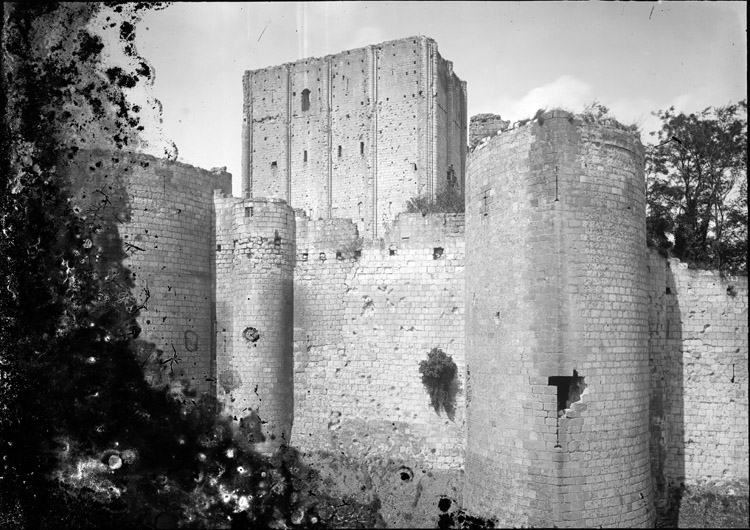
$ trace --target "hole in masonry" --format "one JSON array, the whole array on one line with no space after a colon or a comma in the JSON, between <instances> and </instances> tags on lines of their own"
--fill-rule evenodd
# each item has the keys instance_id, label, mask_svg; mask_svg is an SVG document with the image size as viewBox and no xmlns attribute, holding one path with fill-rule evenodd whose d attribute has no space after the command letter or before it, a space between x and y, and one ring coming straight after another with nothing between
<instances>
[{"instance_id":1,"label":"hole in masonry","mask_svg":"<svg viewBox=\"0 0 750 530\"><path fill-rule=\"evenodd\" d=\"M670 287L667 286L665 292L667 294L671 294L671 290Z\"/></svg>"},{"instance_id":2,"label":"hole in masonry","mask_svg":"<svg viewBox=\"0 0 750 530\"><path fill-rule=\"evenodd\" d=\"M277 248L278 247L281 245L281 239L277 229L276 231L275 229L274 238L274 244Z\"/></svg>"},{"instance_id":3,"label":"hole in masonry","mask_svg":"<svg viewBox=\"0 0 750 530\"><path fill-rule=\"evenodd\" d=\"M579 401L584 390L587 386L584 381L584 377L578 375L577 371L573 370L573 377L563 376L555 376L549 377L549 385L557 387L557 406L558 416L564 415L566 410L570 408L572 404Z\"/></svg>"},{"instance_id":4,"label":"hole in masonry","mask_svg":"<svg viewBox=\"0 0 750 530\"><path fill-rule=\"evenodd\" d=\"M252 327L246 327L243 331L242 335L245 340L250 343L253 343L258 341L260 337L259 332L256 328Z\"/></svg>"},{"instance_id":5,"label":"hole in masonry","mask_svg":"<svg viewBox=\"0 0 750 530\"><path fill-rule=\"evenodd\" d=\"M389 248L389 255L391 256L395 256L396 254L396 249L391 248L390 250Z\"/></svg>"},{"instance_id":6,"label":"hole in masonry","mask_svg":"<svg viewBox=\"0 0 750 530\"><path fill-rule=\"evenodd\" d=\"M253 215L253 207L245 207L245 217L252 217Z\"/></svg>"},{"instance_id":7,"label":"hole in masonry","mask_svg":"<svg viewBox=\"0 0 750 530\"><path fill-rule=\"evenodd\" d=\"M336 258L337 260L341 260L343 259L341 251L336 251Z\"/></svg>"},{"instance_id":8,"label":"hole in masonry","mask_svg":"<svg viewBox=\"0 0 750 530\"><path fill-rule=\"evenodd\" d=\"M405 482L410 482L413 478L413 471L409 468L405 466L403 466L399 468L398 472L401 480Z\"/></svg>"},{"instance_id":9,"label":"hole in masonry","mask_svg":"<svg viewBox=\"0 0 750 530\"><path fill-rule=\"evenodd\" d=\"M433 250L433 259L436 260L442 257L444 249L441 247L434 247Z\"/></svg>"},{"instance_id":10,"label":"hole in masonry","mask_svg":"<svg viewBox=\"0 0 750 530\"><path fill-rule=\"evenodd\" d=\"M449 498L445 497L443 497L438 501L438 506L439 510L443 512L447 512L450 508L452 504L452 502Z\"/></svg>"}]
</instances>

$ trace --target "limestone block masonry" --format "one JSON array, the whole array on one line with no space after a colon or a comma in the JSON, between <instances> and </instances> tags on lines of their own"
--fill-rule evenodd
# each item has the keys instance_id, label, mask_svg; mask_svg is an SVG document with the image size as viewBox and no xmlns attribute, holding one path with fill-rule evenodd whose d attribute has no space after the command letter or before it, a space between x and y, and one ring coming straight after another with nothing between
<instances>
[{"instance_id":1,"label":"limestone block masonry","mask_svg":"<svg viewBox=\"0 0 750 530\"><path fill-rule=\"evenodd\" d=\"M463 188L466 154L467 116L466 84L453 73L452 62L442 59L434 41L426 37L412 37L347 51L322 58L308 58L292 63L246 72L243 79L244 104L243 117L243 196L263 196L284 198L295 208L302 208L311 219L347 218L354 221L363 237L376 237L402 211L410 198L420 195L433 196L450 183Z\"/></svg>"},{"instance_id":2,"label":"limestone block masonry","mask_svg":"<svg viewBox=\"0 0 750 530\"><path fill-rule=\"evenodd\" d=\"M394 526L401 512L436 514L441 494L454 498L471 514L498 519L500 526L647 527L654 523L654 503L665 501L669 485L717 478L748 478L748 277L724 277L648 253L646 245L643 150L637 135L614 126L586 123L563 111L552 111L511 130L496 114L473 118L472 145L466 176L466 214L404 214L405 201L417 195L433 196L448 185L451 165L463 189L466 134L466 89L430 38L415 37L246 73L244 78L243 199L231 196L231 175L140 155L83 150L59 172L68 177L73 210L102 229L90 244L111 263L122 261L130 272L126 279L102 269L103 280L131 286L141 331L134 345L152 383L217 396L223 411L260 451L270 453L288 443L310 456L345 455L371 472L364 482L392 485L377 493ZM447 406L434 410L418 368L433 347L450 354L458 368ZM407 480L415 497L405 500Z\"/></svg>"},{"instance_id":3,"label":"limestone block masonry","mask_svg":"<svg viewBox=\"0 0 750 530\"><path fill-rule=\"evenodd\" d=\"M460 470L463 466L464 438L464 335L463 215L436 214L424 217L420 214L402 214L378 244L359 239L355 224L347 220L311 220L298 212L297 223L297 264L294 283L295 387L295 419L292 444L307 451L326 450L381 462L394 457L413 467ZM458 366L455 401L447 410L434 410L421 380L419 364L435 346L442 349Z\"/></svg>"},{"instance_id":4,"label":"limestone block masonry","mask_svg":"<svg viewBox=\"0 0 750 530\"><path fill-rule=\"evenodd\" d=\"M667 487L710 479L748 479L748 379L748 292L747 277L726 277L712 271L691 270L674 258L668 261L653 251L649 257L649 306L651 383L650 388L652 473L658 501L666 501Z\"/></svg>"},{"instance_id":5,"label":"limestone block masonry","mask_svg":"<svg viewBox=\"0 0 750 530\"><path fill-rule=\"evenodd\" d=\"M238 199L218 192L215 199L217 213L216 234L216 329L218 390L224 413L237 421L244 419L242 425L262 452L268 452L282 445L288 445L291 436L294 394L292 385L293 309L293 274L295 259L295 222L293 210L282 199Z\"/></svg>"},{"instance_id":6,"label":"limestone block masonry","mask_svg":"<svg viewBox=\"0 0 750 530\"><path fill-rule=\"evenodd\" d=\"M138 357L151 381L157 385L169 384L190 391L213 392L214 359L212 306L215 288L213 240L215 211L213 204L213 189L231 191L231 175L222 170L210 171L141 154L82 150L61 172L69 176L72 204L87 220L102 225L97 243L112 261L122 258L131 275L128 279L105 276L105 281L116 281L130 286L137 304L142 305L137 318L141 331L136 344Z\"/></svg>"},{"instance_id":7,"label":"limestone block masonry","mask_svg":"<svg viewBox=\"0 0 750 530\"><path fill-rule=\"evenodd\" d=\"M552 111L527 126L496 136L471 157L467 178L466 337L467 387L466 509L484 516L499 516L502 525L518 525L574 527L603 525L650 526L654 519L649 463L648 396L649 383L644 180L642 147L636 136L611 127L583 124L564 111Z\"/></svg>"}]
</instances>

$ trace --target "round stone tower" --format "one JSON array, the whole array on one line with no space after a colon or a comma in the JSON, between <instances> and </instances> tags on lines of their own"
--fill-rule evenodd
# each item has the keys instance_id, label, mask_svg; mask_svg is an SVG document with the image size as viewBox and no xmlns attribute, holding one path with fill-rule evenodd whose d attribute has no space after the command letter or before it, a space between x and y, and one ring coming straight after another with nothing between
<instances>
[{"instance_id":1,"label":"round stone tower","mask_svg":"<svg viewBox=\"0 0 750 530\"><path fill-rule=\"evenodd\" d=\"M238 426L261 452L270 452L289 442L293 416L293 274L295 250L295 219L293 210L281 199L240 199L217 194L216 279L217 393L224 406L223 412L238 422Z\"/></svg>"},{"instance_id":2,"label":"round stone tower","mask_svg":"<svg viewBox=\"0 0 750 530\"><path fill-rule=\"evenodd\" d=\"M500 134L470 155L466 192L466 289L467 431L465 509L486 517L499 517L501 525L566 526L650 526L654 519L649 462L649 392L644 175L642 146L635 134L614 126L588 123L564 111L551 111L523 127Z\"/></svg>"}]
</instances>

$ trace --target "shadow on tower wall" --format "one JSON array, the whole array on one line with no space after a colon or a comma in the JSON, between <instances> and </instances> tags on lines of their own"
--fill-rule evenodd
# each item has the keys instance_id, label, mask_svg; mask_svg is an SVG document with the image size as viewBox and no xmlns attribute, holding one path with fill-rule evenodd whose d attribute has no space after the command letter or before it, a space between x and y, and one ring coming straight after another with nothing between
<instances>
[{"instance_id":1,"label":"shadow on tower wall","mask_svg":"<svg viewBox=\"0 0 750 530\"><path fill-rule=\"evenodd\" d=\"M652 477L654 490L654 498L658 513L669 513L669 518L676 524L678 518L680 487L685 475L685 448L684 444L685 424L685 400L682 351L682 317L674 274L665 259L651 251L649 258L649 308L649 360L651 376L650 405L650 442Z\"/></svg>"}]
</instances>

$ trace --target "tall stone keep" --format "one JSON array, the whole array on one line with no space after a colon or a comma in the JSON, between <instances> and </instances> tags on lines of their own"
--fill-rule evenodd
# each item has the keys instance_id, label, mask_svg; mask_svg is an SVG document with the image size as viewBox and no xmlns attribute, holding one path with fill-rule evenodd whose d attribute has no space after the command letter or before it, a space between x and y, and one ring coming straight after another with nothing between
<instances>
[{"instance_id":1,"label":"tall stone keep","mask_svg":"<svg viewBox=\"0 0 750 530\"><path fill-rule=\"evenodd\" d=\"M466 83L456 76L451 63L440 56L435 40L420 36L373 45L320 58L309 58L278 66L246 72L243 79L244 98L242 183L244 196L284 198L293 208L302 208L311 219L347 218L355 221L361 234L376 237L402 211L410 198L421 195L434 196L447 186L463 187L466 155L467 119Z\"/></svg>"},{"instance_id":2,"label":"tall stone keep","mask_svg":"<svg viewBox=\"0 0 750 530\"><path fill-rule=\"evenodd\" d=\"M240 199L218 193L215 197L217 214L216 231L216 329L218 396L224 406L223 413L237 420L260 451L271 451L290 441L293 412L293 274L295 259L295 220L293 211L282 199Z\"/></svg>"},{"instance_id":3,"label":"tall stone keep","mask_svg":"<svg viewBox=\"0 0 750 530\"><path fill-rule=\"evenodd\" d=\"M639 140L629 132L609 126L583 123L564 111L553 111L528 125L496 136L472 154L467 178L466 241L466 297L467 429L465 509L481 516L500 516L502 525L565 526L650 526L654 518L649 466L649 378L643 154Z\"/></svg>"}]
</instances>

